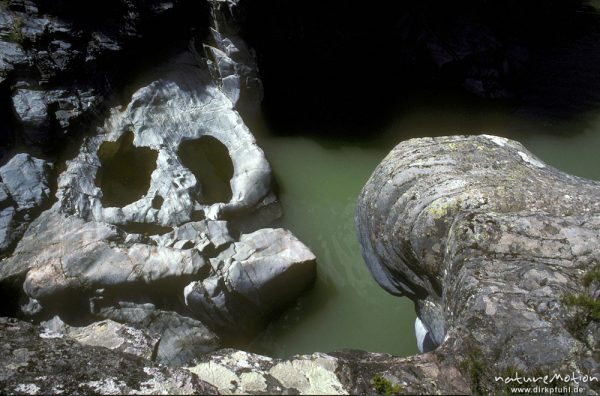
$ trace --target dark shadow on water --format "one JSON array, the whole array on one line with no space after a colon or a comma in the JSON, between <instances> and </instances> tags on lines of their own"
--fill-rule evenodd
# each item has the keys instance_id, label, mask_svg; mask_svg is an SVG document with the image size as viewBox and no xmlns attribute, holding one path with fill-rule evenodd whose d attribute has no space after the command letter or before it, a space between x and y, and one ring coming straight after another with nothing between
<instances>
[{"instance_id":1,"label":"dark shadow on water","mask_svg":"<svg viewBox=\"0 0 600 396\"><path fill-rule=\"evenodd\" d=\"M136 201L146 194L150 186L152 172L156 169L157 152L151 149L143 147L137 147L133 145L134 136L132 132L126 132L115 142L103 142L98 152L101 164L96 177L96 185L102 189L102 204L106 207L122 207Z\"/></svg>"},{"instance_id":2,"label":"dark shadow on water","mask_svg":"<svg viewBox=\"0 0 600 396\"><path fill-rule=\"evenodd\" d=\"M194 175L201 186L200 202L204 204L211 204L221 202L229 202L232 197L230 182L234 172L233 164L226 146L217 139L211 136L204 135L198 139L185 141L180 144L178 154L182 161L183 165L187 167Z\"/></svg>"},{"instance_id":3,"label":"dark shadow on water","mask_svg":"<svg viewBox=\"0 0 600 396\"><path fill-rule=\"evenodd\" d=\"M296 0L269 0L254 2L242 0L241 4L245 9L243 29L246 39L256 51L265 91L263 107L269 127L280 136L310 136L344 138L375 138L386 130L398 111L411 109L413 99L429 94L430 100L448 94L470 96L472 101L487 105L513 106L513 110L528 117L557 120L577 118L600 103L600 16L583 1L532 2L463 0L449 3L430 1L383 1L371 6L361 2L321 1L317 13L313 3ZM447 52L447 59L438 57L433 47ZM473 80L482 86L479 92L472 88Z\"/></svg>"}]
</instances>

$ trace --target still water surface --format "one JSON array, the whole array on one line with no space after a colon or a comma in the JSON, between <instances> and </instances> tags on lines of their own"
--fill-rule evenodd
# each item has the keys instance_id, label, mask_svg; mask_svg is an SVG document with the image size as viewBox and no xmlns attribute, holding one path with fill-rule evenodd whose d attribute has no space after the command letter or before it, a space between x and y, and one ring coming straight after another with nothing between
<instances>
[{"instance_id":1,"label":"still water surface","mask_svg":"<svg viewBox=\"0 0 600 396\"><path fill-rule=\"evenodd\" d=\"M281 226L288 228L316 254L318 261L318 276L315 286L292 307L282 314L248 349L254 352L281 357L318 351L327 352L343 348L361 349L404 356L416 353L414 330L415 313L411 300L390 296L373 281L361 257L354 224L354 213L357 196L375 167L398 142L413 137L488 133L519 140L531 151L548 163L572 174L600 180L600 113L578 116L576 121L559 121L540 118L532 119L517 115L510 109L482 107L448 101L444 103L417 105L402 111L376 136L362 142L296 137L263 136L259 141L272 165L280 188L279 195L284 212Z\"/></svg>"}]
</instances>

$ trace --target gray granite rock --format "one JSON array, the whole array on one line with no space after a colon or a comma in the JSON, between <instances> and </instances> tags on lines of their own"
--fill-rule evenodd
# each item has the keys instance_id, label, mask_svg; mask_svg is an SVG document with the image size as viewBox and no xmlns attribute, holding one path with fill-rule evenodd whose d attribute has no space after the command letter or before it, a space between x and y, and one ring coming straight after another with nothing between
<instances>
[{"instance_id":1,"label":"gray granite rock","mask_svg":"<svg viewBox=\"0 0 600 396\"><path fill-rule=\"evenodd\" d=\"M44 143L48 136L47 132L52 122L56 121L62 130L67 130L72 120L87 112L95 105L97 101L92 90L87 91L58 89L54 90L31 89L25 81L22 88L16 89L12 97L12 103L18 120L21 124L28 140L35 143Z\"/></svg>"},{"instance_id":2,"label":"gray granite rock","mask_svg":"<svg viewBox=\"0 0 600 396\"><path fill-rule=\"evenodd\" d=\"M91 120L103 112L115 88L124 84L121 78L142 65L140 54L144 46L160 52L166 45L184 48L191 35L188 27L206 25L206 20L199 15L194 19L194 11L200 14L199 6L192 1L165 2L158 0L135 2L127 0L117 1L110 8L98 3L89 3L85 7L61 2L35 1L5 1L0 6L0 82L14 88L12 102L3 102L0 111L4 114L15 112L17 125L10 139L0 141L0 144L24 143L50 150L59 146L65 135L83 133ZM155 58L154 51L145 51L144 61ZM162 27L160 41L155 33L157 24Z\"/></svg>"},{"instance_id":3,"label":"gray granite rock","mask_svg":"<svg viewBox=\"0 0 600 396\"><path fill-rule=\"evenodd\" d=\"M288 231L281 229L262 229L250 234L243 234L240 239L210 261L214 272L204 280L192 282L184 290L186 304L204 323L230 334L252 334L272 313L288 304L311 285L314 280L316 268L316 258L311 251Z\"/></svg>"},{"instance_id":4,"label":"gray granite rock","mask_svg":"<svg viewBox=\"0 0 600 396\"><path fill-rule=\"evenodd\" d=\"M118 351L110 351L102 347L82 345L72 340L48 332L44 329L30 324L12 319L0 318L1 349L0 358L0 391L4 394L148 394L217 394L216 388L199 379L187 370L169 368L130 354Z\"/></svg>"},{"instance_id":5,"label":"gray granite rock","mask_svg":"<svg viewBox=\"0 0 600 396\"><path fill-rule=\"evenodd\" d=\"M180 366L191 363L205 354L217 350L221 344L220 338L200 321L184 316L172 311L161 310L150 304L139 304L124 302L113 302L109 303L101 300L93 301L94 307L92 312L101 318L105 318L130 325L159 340L155 347L155 361L171 366Z\"/></svg>"},{"instance_id":6,"label":"gray granite rock","mask_svg":"<svg viewBox=\"0 0 600 396\"><path fill-rule=\"evenodd\" d=\"M225 94L243 115L249 117L255 116L260 110L260 104L262 100L263 90L255 60L255 55L240 36L238 24L235 18L239 1L233 0L223 1L217 0L209 0L211 16L210 37L207 44L203 44L206 61L212 76L218 83Z\"/></svg>"},{"instance_id":7,"label":"gray granite rock","mask_svg":"<svg viewBox=\"0 0 600 396\"><path fill-rule=\"evenodd\" d=\"M124 111L114 111L97 137L88 138L78 156L68 164L67 171L60 176L58 196L61 203L61 210L87 219L117 224L125 224L129 222L156 223L165 226L176 226L190 221L194 213L204 213L209 219L218 219L226 215L257 210L274 202L275 198L271 190L271 170L262 150L258 147L254 138L233 106L231 100L214 84L205 69L194 65L194 58L183 54L160 72L161 78L142 88L133 95L131 102ZM157 153L156 167L152 173L148 191L141 198L122 207L105 207L102 202L103 192L96 184L96 175L101 164L98 152L103 142L115 142L127 132L133 133L133 146L149 148ZM232 197L229 202L220 202L208 205L202 203L202 182L186 167L178 154L178 148L182 142L201 138L203 136L212 136L226 146L233 164L234 173L230 182ZM152 202L159 195L164 201L159 209L154 208Z\"/></svg>"},{"instance_id":8,"label":"gray granite rock","mask_svg":"<svg viewBox=\"0 0 600 396\"><path fill-rule=\"evenodd\" d=\"M155 350L159 342L159 338L152 337L138 329L131 327L109 320L99 321L83 327L70 326L62 321L57 315L51 319L41 324L47 330L42 333L42 337L51 338L64 336L74 340L84 345L104 347L113 350L124 352L150 360L154 360Z\"/></svg>"},{"instance_id":9,"label":"gray granite rock","mask_svg":"<svg viewBox=\"0 0 600 396\"><path fill-rule=\"evenodd\" d=\"M206 357L199 364L185 368L203 380L215 386L221 394L345 394L349 394L340 381L336 373L339 365L337 359L331 356L320 353L304 356L296 356L289 359L275 359L242 351L228 350L223 350Z\"/></svg>"},{"instance_id":10,"label":"gray granite rock","mask_svg":"<svg viewBox=\"0 0 600 396\"><path fill-rule=\"evenodd\" d=\"M420 358L431 361L437 373L450 366L460 371L470 384L472 392L499 392L505 387L493 377L516 372L524 374L549 373L591 375L600 376L598 356L582 331L594 324L594 318L583 308L566 302L576 296L596 297L597 283L584 282L584 275L598 269L600 234L600 183L566 174L542 162L519 143L501 137L482 135L415 139L400 143L380 164L362 191L357 208L356 219L363 255L372 274L383 288L395 295L405 295L415 301L419 318L438 348ZM431 374L426 378L436 383L433 389L453 390L447 378ZM592 395L600 392L597 383L580 384Z\"/></svg>"},{"instance_id":11,"label":"gray granite rock","mask_svg":"<svg viewBox=\"0 0 600 396\"><path fill-rule=\"evenodd\" d=\"M33 222L11 256L0 265L0 282L22 283L24 292L21 301L37 301L37 304L21 304L22 314L86 316L91 302L91 314L146 330L160 338L157 360L178 366L218 347L221 342L211 330L228 335L258 330L279 309L290 302L311 285L315 275L315 256L287 230L263 228L280 214L273 189L270 165L236 109L237 100L223 81L225 70L218 76L211 74L210 63L193 51L180 55L149 73L148 82L134 93L126 107L113 109L96 135L85 138L77 156L67 164L58 181L57 202ZM203 179L202 169L194 169L181 152L182 146L207 137L224 148L225 160L232 164L231 179L226 181L231 191L230 197L213 202L207 199L214 185ZM231 62L252 61L245 48L231 46L237 41L214 20L213 27L214 43L232 56ZM214 294L203 298L195 285L206 287L213 284L226 284L226 296ZM255 67L251 64L234 66L229 72L241 77ZM239 92L251 91L253 84L238 78L235 83ZM213 18L219 18L221 5L213 4ZM123 198L134 185L144 188ZM29 98L30 92L15 93L15 97ZM116 187L110 187L111 180L120 180ZM122 174L131 174L121 180Z\"/></svg>"},{"instance_id":12,"label":"gray granite rock","mask_svg":"<svg viewBox=\"0 0 600 396\"><path fill-rule=\"evenodd\" d=\"M44 160L35 158L25 153L21 153L14 156L10 161L0 168L0 257L10 252L14 245L22 236L33 217L39 213L50 199L50 191L49 182L52 165Z\"/></svg>"},{"instance_id":13,"label":"gray granite rock","mask_svg":"<svg viewBox=\"0 0 600 396\"><path fill-rule=\"evenodd\" d=\"M3 183L11 197L16 204L19 211L30 209L41 206L49 197L50 191L48 177L52 165L45 161L23 153L15 155L7 164L0 168L0 177Z\"/></svg>"},{"instance_id":14,"label":"gray granite rock","mask_svg":"<svg viewBox=\"0 0 600 396\"><path fill-rule=\"evenodd\" d=\"M16 211L14 207L8 207L0 210L0 254L8 250L18 239L18 234L21 232L18 232L18 225L15 220Z\"/></svg>"},{"instance_id":15,"label":"gray granite rock","mask_svg":"<svg viewBox=\"0 0 600 396\"><path fill-rule=\"evenodd\" d=\"M97 289L106 288L110 290L140 284L151 288L156 283L169 278L185 277L199 275L208 264L197 250L185 250L153 246L141 243L135 243L130 247L113 246L113 240L119 236L119 229L104 223L86 222L76 217L65 218L57 215L42 218L47 219L41 234L35 234L37 227L31 227L17 249L14 259L24 264L21 270L30 267L24 282L24 289L28 296L41 300L72 292L84 294ZM24 261L21 252L35 256L28 262ZM31 248L27 241L34 241L34 251L24 250ZM45 239L41 238L44 232L50 230L51 234Z\"/></svg>"}]
</instances>

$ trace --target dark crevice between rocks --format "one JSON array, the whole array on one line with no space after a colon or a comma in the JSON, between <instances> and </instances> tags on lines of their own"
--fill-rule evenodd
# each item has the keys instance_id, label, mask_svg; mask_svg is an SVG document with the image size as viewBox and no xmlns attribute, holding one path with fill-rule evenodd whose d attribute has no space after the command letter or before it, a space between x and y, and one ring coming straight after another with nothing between
<instances>
[{"instance_id":1,"label":"dark crevice between rocks","mask_svg":"<svg viewBox=\"0 0 600 396\"><path fill-rule=\"evenodd\" d=\"M37 322L48 320L57 315L67 324L73 326L86 326L99 320L98 312L103 308L110 307L118 307L120 301L136 304L152 304L158 310L171 311L190 318L195 318L185 304L184 297L181 290L191 282L208 277L209 265L204 270L194 275L175 276L158 280L149 284L140 281L126 284L116 287L106 287L95 289L92 285L85 290L68 290L57 293L48 298L40 300L40 304L44 307L40 315L26 316L22 313L20 307L27 302L27 297L22 293L16 293L15 289L23 283L14 282L13 295L8 288L2 288L2 293L6 290L6 295L14 300L9 311L3 304L2 309L10 314L3 315L33 320ZM20 296L17 301L14 296Z\"/></svg>"},{"instance_id":2,"label":"dark crevice between rocks","mask_svg":"<svg viewBox=\"0 0 600 396\"><path fill-rule=\"evenodd\" d=\"M173 227L168 227L155 224L134 222L116 226L129 234L139 234L145 236L159 235L163 235L172 231L173 231Z\"/></svg>"},{"instance_id":3,"label":"dark crevice between rocks","mask_svg":"<svg viewBox=\"0 0 600 396\"><path fill-rule=\"evenodd\" d=\"M204 135L198 139L185 141L180 144L178 154L183 164L193 173L200 186L199 203L209 205L215 203L221 202L225 203L230 201L232 197L232 193L230 182L234 172L233 164L226 146L217 139L211 136Z\"/></svg>"},{"instance_id":4,"label":"dark crevice between rocks","mask_svg":"<svg viewBox=\"0 0 600 396\"><path fill-rule=\"evenodd\" d=\"M0 316L5 317L20 317L20 307L24 294L22 284L23 286L24 276L20 276L18 277L6 279L0 282L0 301L3 301L0 305Z\"/></svg>"},{"instance_id":5,"label":"dark crevice between rocks","mask_svg":"<svg viewBox=\"0 0 600 396\"><path fill-rule=\"evenodd\" d=\"M13 146L15 138L15 132L18 127L15 117L14 111L12 111L11 94L9 85L6 80L2 83L0 83L0 109L4 109L0 113L0 166L4 165L10 158L7 154L9 147Z\"/></svg>"},{"instance_id":6,"label":"dark crevice between rocks","mask_svg":"<svg viewBox=\"0 0 600 396\"><path fill-rule=\"evenodd\" d=\"M131 283L126 286L106 288L99 295L87 297L91 305L88 305L88 311L94 316L98 314L103 308L110 307L118 307L120 302L125 302L135 304L152 304L157 310L170 311L186 317L195 318L195 316L188 308L185 303L184 296L181 291L190 283L209 276L209 266L207 266L199 272L193 275L186 275L161 279L149 285L142 282Z\"/></svg>"},{"instance_id":7,"label":"dark crevice between rocks","mask_svg":"<svg viewBox=\"0 0 600 396\"><path fill-rule=\"evenodd\" d=\"M101 201L104 207L123 207L138 200L146 194L150 186L152 172L156 169L156 161L159 154L154 150L143 147L137 147L133 145L134 136L132 132L126 132L115 142L105 142L99 147L98 154L101 164L96 177L96 184L102 191Z\"/></svg>"}]
</instances>

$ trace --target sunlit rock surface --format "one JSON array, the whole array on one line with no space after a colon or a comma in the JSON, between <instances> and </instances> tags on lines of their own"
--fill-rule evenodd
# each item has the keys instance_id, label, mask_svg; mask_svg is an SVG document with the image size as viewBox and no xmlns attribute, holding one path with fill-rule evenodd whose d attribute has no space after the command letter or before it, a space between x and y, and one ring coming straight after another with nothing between
<instances>
[{"instance_id":1,"label":"sunlit rock surface","mask_svg":"<svg viewBox=\"0 0 600 396\"><path fill-rule=\"evenodd\" d=\"M216 257L210 260L212 266L215 270L214 274L203 280L190 283L184 290L186 304L203 322L229 333L242 334L253 334L256 328L261 326L274 310L286 306L311 282L315 275L315 255L288 231L281 229L262 229L253 233L241 235L240 240L232 244Z\"/></svg>"},{"instance_id":2,"label":"sunlit rock surface","mask_svg":"<svg viewBox=\"0 0 600 396\"><path fill-rule=\"evenodd\" d=\"M79 327L66 325L57 315L53 318L41 324L47 330L39 335L43 338L58 338L67 337L85 345L102 347L127 353L147 359L153 359L157 347L160 339L155 337L150 336L138 329L109 320L99 321L87 326Z\"/></svg>"},{"instance_id":3,"label":"sunlit rock surface","mask_svg":"<svg viewBox=\"0 0 600 396\"><path fill-rule=\"evenodd\" d=\"M211 2L211 36L204 55L197 52L198 44L148 73L128 104L113 109L97 131L84 139L77 155L69 161L58 179L57 202L33 222L10 257L0 263L0 283L25 291L18 300L10 300L18 314L47 319L55 315L70 326L83 327L106 318L135 327L161 339L154 359L173 365L183 364L222 345L219 335L251 337L267 323L273 313L289 304L314 282L316 256L287 230L265 228L282 214L272 187L272 168L236 108L243 98L257 107L261 93L253 58L230 24L234 2ZM3 175L2 201L12 193L16 201L36 201L41 193L31 189L17 195Z\"/></svg>"},{"instance_id":4,"label":"sunlit rock surface","mask_svg":"<svg viewBox=\"0 0 600 396\"><path fill-rule=\"evenodd\" d=\"M6 164L0 168L0 257L6 255L17 240L22 236L32 219L50 199L50 189L49 182L52 164L24 153L16 155Z\"/></svg>"},{"instance_id":5,"label":"sunlit rock surface","mask_svg":"<svg viewBox=\"0 0 600 396\"><path fill-rule=\"evenodd\" d=\"M115 111L97 136L87 140L79 156L69 163L69 167L59 180L59 196L61 210L88 219L116 224L139 223L151 223L167 226L176 226L190 221L194 215L215 219L243 211L250 212L273 203L275 198L270 188L271 178L271 169L261 149L228 98L212 81L206 70L196 64L195 58L188 54L177 59L161 73L159 79L135 93L131 102L124 111ZM154 169L150 175L149 187L140 198L120 207L106 207L102 202L103 190L95 183L100 164L98 152L104 142L114 142L130 131L133 135L133 147L151 149L157 153L156 163L146 164ZM205 135L212 136L225 145L233 163L234 173L230 183L232 197L230 201L204 205L199 202L203 192L202 181L183 165L177 152L180 144L188 140L198 139ZM157 207L152 202L158 195L163 203Z\"/></svg>"},{"instance_id":6,"label":"sunlit rock surface","mask_svg":"<svg viewBox=\"0 0 600 396\"><path fill-rule=\"evenodd\" d=\"M338 367L337 359L329 355L318 353L307 356L299 356L284 360L271 358L241 351L229 350L222 350L205 358L203 362L187 369L198 376L202 380L214 385L221 394L348 394L336 374Z\"/></svg>"},{"instance_id":7,"label":"sunlit rock surface","mask_svg":"<svg viewBox=\"0 0 600 396\"><path fill-rule=\"evenodd\" d=\"M131 354L118 351L109 351L102 347L83 345L75 341L30 324L12 319L0 318L0 333L2 337L0 360L0 391L4 394L78 394L82 393L105 394L217 394L216 388L200 380L196 376L185 370L168 368Z\"/></svg>"},{"instance_id":8,"label":"sunlit rock surface","mask_svg":"<svg viewBox=\"0 0 600 396\"><path fill-rule=\"evenodd\" d=\"M518 372L524 375L561 373L599 376L598 325L590 306L598 296L599 280L593 276L600 260L600 183L569 175L543 163L519 143L501 137L482 135L414 139L400 143L378 166L360 195L356 219L363 255L375 279L390 293L407 296L415 301L419 318L434 342L441 347L433 352L412 358L431 362L432 370L427 376L443 391L456 392L444 371L453 366L470 382L471 391L496 392L504 387L493 377ZM597 381L579 384L592 393L599 391ZM398 369L391 367L387 371L392 374Z\"/></svg>"}]
</instances>

